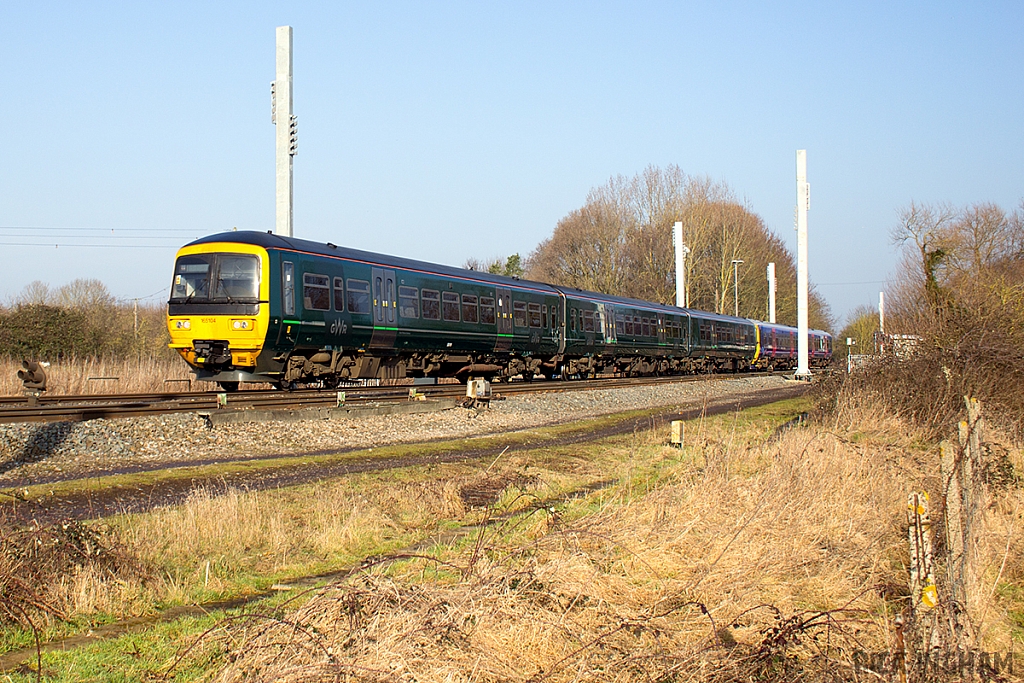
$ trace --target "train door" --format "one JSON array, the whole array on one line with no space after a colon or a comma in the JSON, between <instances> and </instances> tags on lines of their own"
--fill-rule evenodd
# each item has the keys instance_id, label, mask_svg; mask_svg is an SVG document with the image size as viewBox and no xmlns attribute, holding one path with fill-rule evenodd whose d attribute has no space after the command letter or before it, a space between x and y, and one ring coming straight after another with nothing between
<instances>
[{"instance_id":1,"label":"train door","mask_svg":"<svg viewBox=\"0 0 1024 683\"><path fill-rule=\"evenodd\" d=\"M659 344L666 344L665 321L664 315L659 314L657 318L657 328L658 340Z\"/></svg>"},{"instance_id":2,"label":"train door","mask_svg":"<svg viewBox=\"0 0 1024 683\"><path fill-rule=\"evenodd\" d=\"M374 327L370 347L393 347L397 331L396 322L397 302L396 298L395 271L381 268L372 268L372 275L373 321Z\"/></svg>"},{"instance_id":3,"label":"train door","mask_svg":"<svg viewBox=\"0 0 1024 683\"><path fill-rule=\"evenodd\" d=\"M688 313L681 313L680 317L678 330L681 338L678 341L680 350L684 351L686 356L690 355L692 347L691 319Z\"/></svg>"},{"instance_id":4,"label":"train door","mask_svg":"<svg viewBox=\"0 0 1024 683\"><path fill-rule=\"evenodd\" d=\"M497 303L497 314L496 318L497 328L497 337L495 347L495 351L506 351L510 349L513 332L512 301L511 294L511 290L508 288L496 287Z\"/></svg>"},{"instance_id":5,"label":"train door","mask_svg":"<svg viewBox=\"0 0 1024 683\"><path fill-rule=\"evenodd\" d=\"M614 344L616 341L615 318L614 308L603 303L598 305L597 314L598 321L597 324L603 330L604 344Z\"/></svg>"}]
</instances>

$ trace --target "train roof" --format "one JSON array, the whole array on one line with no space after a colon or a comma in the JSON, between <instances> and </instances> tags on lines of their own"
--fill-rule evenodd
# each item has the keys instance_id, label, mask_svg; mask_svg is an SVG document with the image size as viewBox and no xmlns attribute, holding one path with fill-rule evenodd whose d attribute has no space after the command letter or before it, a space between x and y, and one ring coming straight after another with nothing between
<instances>
[{"instance_id":1,"label":"train roof","mask_svg":"<svg viewBox=\"0 0 1024 683\"><path fill-rule=\"evenodd\" d=\"M543 290L555 294L557 289L550 284L479 271L466 269L355 249L336 245L291 237L285 237L268 232L248 231L231 231L208 236L194 241L184 246L189 246L214 242L233 242L256 245L269 249L280 249L296 251L329 257L350 259L410 270L421 270L448 276L487 282L507 287L526 287Z\"/></svg>"}]
</instances>

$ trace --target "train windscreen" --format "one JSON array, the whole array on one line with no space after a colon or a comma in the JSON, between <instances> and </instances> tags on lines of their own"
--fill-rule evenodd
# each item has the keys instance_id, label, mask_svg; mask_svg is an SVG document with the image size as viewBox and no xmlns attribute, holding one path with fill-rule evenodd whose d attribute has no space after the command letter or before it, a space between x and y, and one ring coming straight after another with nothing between
<instances>
[{"instance_id":1,"label":"train windscreen","mask_svg":"<svg viewBox=\"0 0 1024 683\"><path fill-rule=\"evenodd\" d=\"M259 302L259 261L256 256L243 254L214 253L182 256L176 262L169 303L179 305L196 303L239 304L255 304Z\"/></svg>"}]
</instances>

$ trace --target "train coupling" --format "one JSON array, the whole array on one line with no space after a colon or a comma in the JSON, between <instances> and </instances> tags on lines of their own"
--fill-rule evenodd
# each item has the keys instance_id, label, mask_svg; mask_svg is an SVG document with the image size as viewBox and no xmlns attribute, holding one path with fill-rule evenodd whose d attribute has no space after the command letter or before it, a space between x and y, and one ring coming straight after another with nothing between
<instances>
[{"instance_id":1,"label":"train coupling","mask_svg":"<svg viewBox=\"0 0 1024 683\"><path fill-rule=\"evenodd\" d=\"M195 340L193 344L197 363L202 363L207 366L217 366L230 364L232 359L228 342L223 340Z\"/></svg>"}]
</instances>

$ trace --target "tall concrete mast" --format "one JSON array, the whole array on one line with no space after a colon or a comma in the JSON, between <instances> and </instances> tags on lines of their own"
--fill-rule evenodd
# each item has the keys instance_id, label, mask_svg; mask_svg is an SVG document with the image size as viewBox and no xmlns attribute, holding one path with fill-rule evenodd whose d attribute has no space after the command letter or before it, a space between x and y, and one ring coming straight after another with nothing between
<instances>
[{"instance_id":1,"label":"tall concrete mast","mask_svg":"<svg viewBox=\"0 0 1024 683\"><path fill-rule=\"evenodd\" d=\"M673 243L675 251L676 306L682 308L687 307L688 304L685 280L685 262L686 256L690 253L690 249L683 243L683 226L682 222L676 221L673 227Z\"/></svg>"},{"instance_id":2,"label":"tall concrete mast","mask_svg":"<svg viewBox=\"0 0 1024 683\"><path fill-rule=\"evenodd\" d=\"M808 250L807 213L809 209L809 185L807 181L806 158L806 150L797 150L797 193L798 273L797 281L798 293L798 361L797 378L810 378L809 362L808 325Z\"/></svg>"},{"instance_id":3,"label":"tall concrete mast","mask_svg":"<svg viewBox=\"0 0 1024 683\"><path fill-rule=\"evenodd\" d=\"M272 96L272 119L276 127L276 215L275 230L276 234L289 237L293 235L293 158L297 153L297 119L293 112L292 83L292 26L283 26L276 29L276 80L271 84Z\"/></svg>"},{"instance_id":4,"label":"tall concrete mast","mask_svg":"<svg viewBox=\"0 0 1024 683\"><path fill-rule=\"evenodd\" d=\"M884 322L884 292L879 292L879 302L878 306L879 316L879 332L884 335L885 331Z\"/></svg>"},{"instance_id":5,"label":"tall concrete mast","mask_svg":"<svg viewBox=\"0 0 1024 683\"><path fill-rule=\"evenodd\" d=\"M768 322L772 324L776 324L776 294L777 290L776 279L776 268L774 262L769 262L767 266L768 296Z\"/></svg>"}]
</instances>

